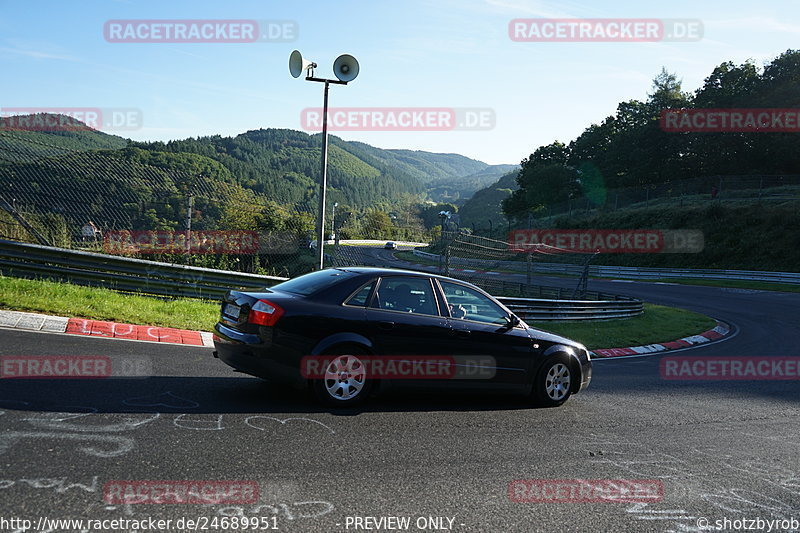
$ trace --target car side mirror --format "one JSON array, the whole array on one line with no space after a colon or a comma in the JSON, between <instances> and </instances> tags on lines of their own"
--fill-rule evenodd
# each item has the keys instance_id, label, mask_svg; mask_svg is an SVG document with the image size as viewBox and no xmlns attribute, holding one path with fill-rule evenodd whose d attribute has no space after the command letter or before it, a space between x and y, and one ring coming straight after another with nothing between
<instances>
[{"instance_id":1,"label":"car side mirror","mask_svg":"<svg viewBox=\"0 0 800 533\"><path fill-rule=\"evenodd\" d=\"M512 328L520 324L520 320L517 316L512 314L513 315L506 316L505 318L507 323L507 327Z\"/></svg>"}]
</instances>

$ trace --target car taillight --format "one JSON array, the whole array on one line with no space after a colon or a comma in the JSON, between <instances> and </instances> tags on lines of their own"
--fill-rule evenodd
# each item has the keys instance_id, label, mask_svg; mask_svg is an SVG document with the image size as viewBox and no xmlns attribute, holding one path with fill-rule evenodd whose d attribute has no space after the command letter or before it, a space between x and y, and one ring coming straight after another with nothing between
<instances>
[{"instance_id":1,"label":"car taillight","mask_svg":"<svg viewBox=\"0 0 800 533\"><path fill-rule=\"evenodd\" d=\"M284 310L278 305L267 300L260 300L251 307L248 318L249 323L265 326L274 326L280 317L284 314Z\"/></svg>"}]
</instances>

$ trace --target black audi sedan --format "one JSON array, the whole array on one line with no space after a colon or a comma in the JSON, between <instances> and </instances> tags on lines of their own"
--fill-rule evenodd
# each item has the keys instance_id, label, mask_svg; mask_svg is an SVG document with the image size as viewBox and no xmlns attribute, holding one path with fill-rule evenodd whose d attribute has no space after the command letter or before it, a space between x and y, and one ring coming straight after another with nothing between
<instances>
[{"instance_id":1,"label":"black audi sedan","mask_svg":"<svg viewBox=\"0 0 800 533\"><path fill-rule=\"evenodd\" d=\"M536 405L559 406L590 383L592 366L587 349L577 342L530 327L489 294L469 283L438 275L394 269L355 267L319 270L257 292L229 290L222 303L221 316L214 333L215 356L238 371L276 382L310 386L323 403L338 406L355 405L380 389L410 386L415 388L495 390L528 395Z\"/></svg>"}]
</instances>

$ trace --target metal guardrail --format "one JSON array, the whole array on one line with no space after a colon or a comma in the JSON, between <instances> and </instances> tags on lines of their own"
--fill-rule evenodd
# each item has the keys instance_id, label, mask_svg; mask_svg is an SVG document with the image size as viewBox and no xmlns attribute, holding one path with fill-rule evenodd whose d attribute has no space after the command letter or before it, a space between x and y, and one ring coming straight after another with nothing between
<instances>
[{"instance_id":1,"label":"metal guardrail","mask_svg":"<svg viewBox=\"0 0 800 533\"><path fill-rule=\"evenodd\" d=\"M118 290L165 296L177 296L197 298L220 298L231 288L260 289L288 279L282 277L264 276L152 261L10 241L0 239L0 274L31 279L47 279L83 285L105 287ZM554 287L538 287L539 296L552 296L552 298L518 298L500 297L501 301L522 318L528 320L576 320L622 318L634 316L643 312L643 302L625 297L596 292L587 293L587 297L595 300L558 300L560 296L571 290ZM490 280L500 285L511 282Z\"/></svg>"},{"instance_id":2,"label":"metal guardrail","mask_svg":"<svg viewBox=\"0 0 800 533\"><path fill-rule=\"evenodd\" d=\"M739 270L706 269L658 268L646 268L593 265L589 268L589 275L596 277L613 277L631 279L700 279L723 280L758 281L794 284L800 283L800 273L763 271ZM542 265L542 267L551 268L556 265ZM545 272L544 268L539 272Z\"/></svg>"},{"instance_id":3,"label":"metal guardrail","mask_svg":"<svg viewBox=\"0 0 800 533\"><path fill-rule=\"evenodd\" d=\"M555 300L594 301L609 301L628 300L625 296L597 291L584 291L577 300L576 290L571 288L537 285L491 278L482 278L477 281L474 277L464 276L458 271L450 273L450 277L464 280L479 286L488 292L496 295L501 294L505 297L514 298L550 299Z\"/></svg>"},{"instance_id":4,"label":"metal guardrail","mask_svg":"<svg viewBox=\"0 0 800 533\"><path fill-rule=\"evenodd\" d=\"M800 273L744 270L669 268L635 267L596 265L589 265L589 275L593 277L611 277L629 279L698 279L760 281L795 284L800 282ZM583 265L533 262L532 272L543 274L560 274L574 276L581 276ZM505 269L526 272L526 263L518 261L493 261L492 266L501 266ZM461 258L450 256L450 265L478 266L482 264L480 260ZM439 255L414 250L414 255L432 260L438 260Z\"/></svg>"},{"instance_id":5,"label":"metal guardrail","mask_svg":"<svg viewBox=\"0 0 800 533\"><path fill-rule=\"evenodd\" d=\"M527 297L497 297L501 302L523 319L532 321L553 320L589 320L630 318L644 313L643 301L625 296L596 291L584 291L580 300L570 299L576 291L568 288L526 284L485 277L478 282L470 280L492 294L524 293ZM438 261L439 256L415 250L413 254ZM454 277L460 277L460 272L454 271L449 274Z\"/></svg>"},{"instance_id":6,"label":"metal guardrail","mask_svg":"<svg viewBox=\"0 0 800 533\"><path fill-rule=\"evenodd\" d=\"M525 320L537 321L548 320L589 320L630 318L644 313L643 301L621 297L613 300L564 300L500 297L499 300L516 314Z\"/></svg>"},{"instance_id":7,"label":"metal guardrail","mask_svg":"<svg viewBox=\"0 0 800 533\"><path fill-rule=\"evenodd\" d=\"M229 288L263 288L288 279L283 277L265 276L159 262L10 241L0 239L0 271L3 275L33 279L47 279L83 285L105 287L123 291L140 292L153 295L216 299L222 297Z\"/></svg>"}]
</instances>

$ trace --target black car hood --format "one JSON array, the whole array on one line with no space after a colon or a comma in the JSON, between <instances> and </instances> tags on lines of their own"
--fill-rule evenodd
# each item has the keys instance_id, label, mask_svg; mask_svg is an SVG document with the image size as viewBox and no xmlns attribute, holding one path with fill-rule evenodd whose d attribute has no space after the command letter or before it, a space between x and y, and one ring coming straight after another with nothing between
<instances>
[{"instance_id":1,"label":"black car hood","mask_svg":"<svg viewBox=\"0 0 800 533\"><path fill-rule=\"evenodd\" d=\"M586 348L576 341L567 338L550 332L528 325L528 329L532 337L539 340L556 344L561 344L571 346L582 349Z\"/></svg>"}]
</instances>

